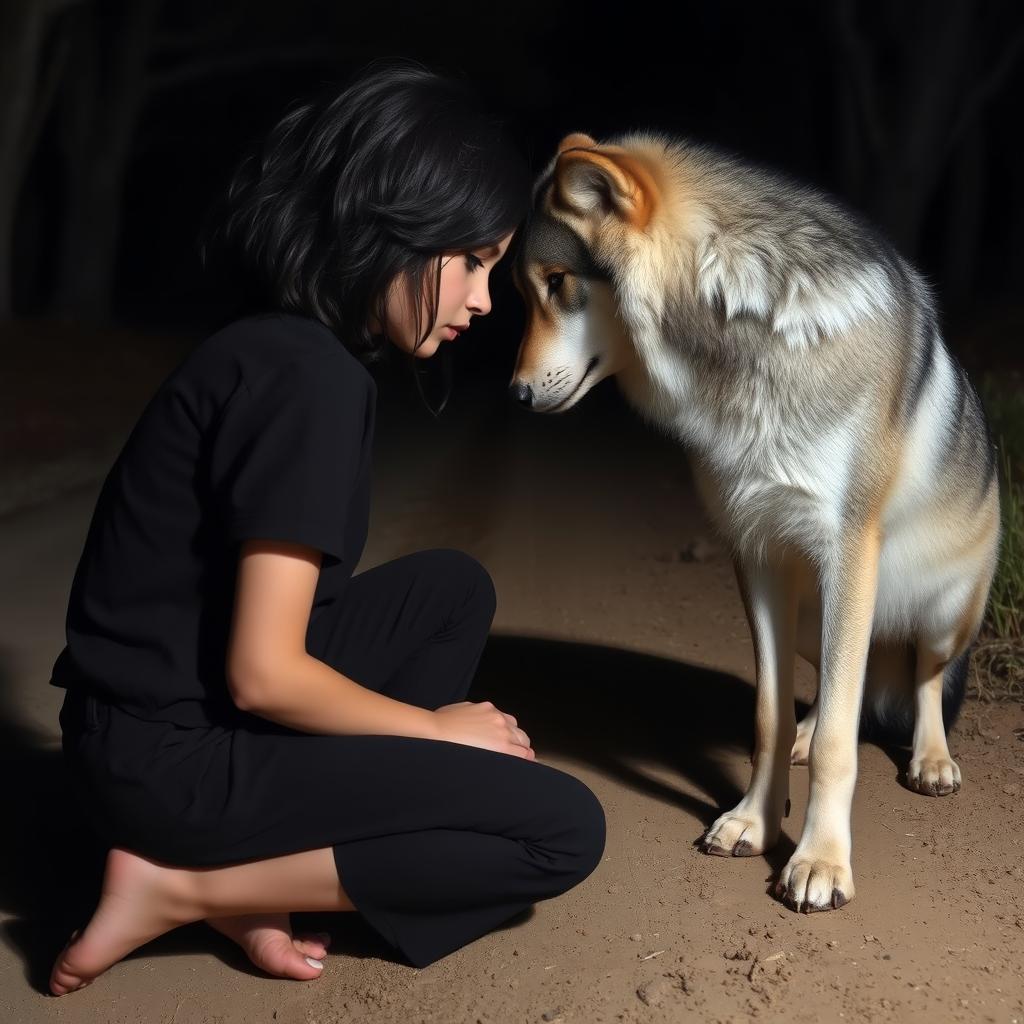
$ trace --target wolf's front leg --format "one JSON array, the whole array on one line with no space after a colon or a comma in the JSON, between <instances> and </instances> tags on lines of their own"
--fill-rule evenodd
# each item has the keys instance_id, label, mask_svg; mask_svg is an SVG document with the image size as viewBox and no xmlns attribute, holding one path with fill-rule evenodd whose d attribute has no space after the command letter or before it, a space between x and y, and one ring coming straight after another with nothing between
<instances>
[{"instance_id":1,"label":"wolf's front leg","mask_svg":"<svg viewBox=\"0 0 1024 1024\"><path fill-rule=\"evenodd\" d=\"M786 565L745 565L736 560L734 564L753 638L756 664L756 719L752 778L746 794L736 807L716 820L702 838L701 847L704 852L724 856L749 856L761 854L776 843L787 802L790 755L796 731L793 695L797 594L793 573Z\"/></svg>"},{"instance_id":2,"label":"wolf's front leg","mask_svg":"<svg viewBox=\"0 0 1024 1024\"><path fill-rule=\"evenodd\" d=\"M876 597L880 538L876 524L848 539L834 560L822 569L822 648L817 722L809 750L809 803L803 831L795 852L783 870L775 891L794 909L808 911L839 908L853 898L850 818L857 766L857 742L861 700Z\"/></svg>"}]
</instances>

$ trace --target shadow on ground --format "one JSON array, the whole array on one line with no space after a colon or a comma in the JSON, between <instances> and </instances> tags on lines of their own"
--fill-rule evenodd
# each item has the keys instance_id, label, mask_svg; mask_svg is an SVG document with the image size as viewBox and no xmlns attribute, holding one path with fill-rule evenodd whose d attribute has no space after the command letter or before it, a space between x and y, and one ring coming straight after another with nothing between
<instances>
[{"instance_id":1,"label":"shadow on ground","mask_svg":"<svg viewBox=\"0 0 1024 1024\"><path fill-rule=\"evenodd\" d=\"M491 636L468 699L489 700L515 716L530 735L540 757L564 757L589 766L612 780L692 813L705 826L742 796L735 779L724 767L721 755L727 749L750 751L754 690L733 676L656 657L601 646L508 636ZM45 992L51 963L72 930L88 919L98 897L105 852L76 803L59 749L18 722L10 703L12 672L11 659L0 652L0 748L5 780L2 811L8 839L0 848L0 902L9 919L4 925L4 937L22 955L28 982ZM294 915L295 930L328 930L333 936L332 950L354 956L392 958L388 948L356 914L302 913ZM232 942L197 922L155 940L133 954L146 956L212 953L234 968L258 974ZM665 769L680 780L679 787L646 774L645 767ZM770 862L777 870L792 851L773 851ZM514 926L530 919L529 910L509 924Z\"/></svg>"},{"instance_id":2,"label":"shadow on ground","mask_svg":"<svg viewBox=\"0 0 1024 1024\"><path fill-rule=\"evenodd\" d=\"M692 813L706 825L743 795L720 764L723 747L750 751L752 741L753 689L735 676L658 657L596 645L496 635L490 638L468 699L491 700L503 710L515 715L540 754L572 758L639 792L649 794ZM708 795L705 800L647 774L633 762L665 767Z\"/></svg>"}]
</instances>

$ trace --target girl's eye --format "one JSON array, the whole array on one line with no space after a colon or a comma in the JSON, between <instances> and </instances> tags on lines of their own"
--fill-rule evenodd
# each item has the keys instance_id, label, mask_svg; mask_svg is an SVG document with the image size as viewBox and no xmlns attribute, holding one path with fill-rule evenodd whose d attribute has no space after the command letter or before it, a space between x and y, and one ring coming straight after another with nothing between
<instances>
[{"instance_id":1,"label":"girl's eye","mask_svg":"<svg viewBox=\"0 0 1024 1024\"><path fill-rule=\"evenodd\" d=\"M479 267L483 267L484 264L482 260L474 254L470 253L466 254L467 264L470 271L477 269Z\"/></svg>"},{"instance_id":2,"label":"girl's eye","mask_svg":"<svg viewBox=\"0 0 1024 1024\"><path fill-rule=\"evenodd\" d=\"M561 288L565 274L564 272L560 272L556 273L547 274L547 283L549 290L549 294L553 294Z\"/></svg>"}]
</instances>

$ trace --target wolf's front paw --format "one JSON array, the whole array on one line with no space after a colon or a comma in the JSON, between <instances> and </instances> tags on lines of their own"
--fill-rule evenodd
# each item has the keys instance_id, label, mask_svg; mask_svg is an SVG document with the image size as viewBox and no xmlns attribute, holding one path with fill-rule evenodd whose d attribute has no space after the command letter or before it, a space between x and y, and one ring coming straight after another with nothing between
<instances>
[{"instance_id":1,"label":"wolf's front paw","mask_svg":"<svg viewBox=\"0 0 1024 1024\"><path fill-rule=\"evenodd\" d=\"M776 844L779 833L779 823L771 829L762 815L742 810L738 807L732 811L719 817L705 833L700 842L700 848L705 853L722 856L753 856L761 854Z\"/></svg>"},{"instance_id":2,"label":"wolf's front paw","mask_svg":"<svg viewBox=\"0 0 1024 1024\"><path fill-rule=\"evenodd\" d=\"M961 774L958 765L947 755L925 756L911 760L908 772L908 787L920 793L932 796L946 795L957 792L961 786Z\"/></svg>"},{"instance_id":3,"label":"wolf's front paw","mask_svg":"<svg viewBox=\"0 0 1024 1024\"><path fill-rule=\"evenodd\" d=\"M852 872L849 863L835 863L796 853L784 868L775 887L775 895L788 904L794 910L808 912L838 909L850 901L855 895Z\"/></svg>"}]
</instances>

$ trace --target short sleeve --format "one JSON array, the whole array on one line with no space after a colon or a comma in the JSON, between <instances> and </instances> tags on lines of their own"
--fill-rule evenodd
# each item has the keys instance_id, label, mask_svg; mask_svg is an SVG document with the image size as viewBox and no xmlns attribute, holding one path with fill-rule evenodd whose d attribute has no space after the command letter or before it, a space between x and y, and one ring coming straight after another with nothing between
<instances>
[{"instance_id":1,"label":"short sleeve","mask_svg":"<svg viewBox=\"0 0 1024 1024\"><path fill-rule=\"evenodd\" d=\"M347 514L360 469L367 426L367 407L370 397L368 385L335 358L311 358L266 372L254 383L241 382L225 408L215 432L210 461L212 489L230 545L253 537L307 544L340 561L344 556Z\"/></svg>"}]
</instances>

